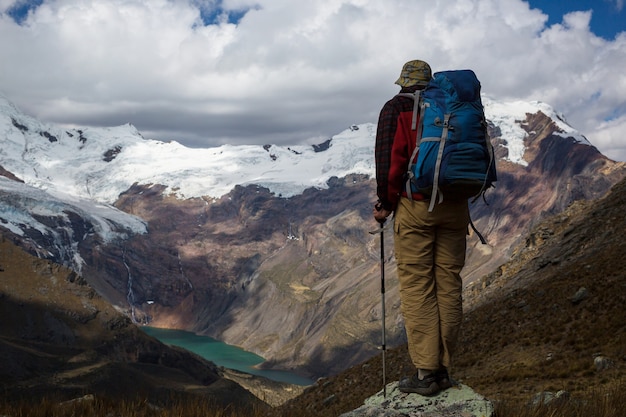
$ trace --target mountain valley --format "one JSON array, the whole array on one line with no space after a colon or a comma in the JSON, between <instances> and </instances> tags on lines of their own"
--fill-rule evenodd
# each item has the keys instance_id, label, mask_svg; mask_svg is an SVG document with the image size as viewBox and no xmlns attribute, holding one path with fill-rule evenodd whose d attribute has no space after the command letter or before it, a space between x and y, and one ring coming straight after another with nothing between
<instances>
[{"instance_id":1,"label":"mountain valley","mask_svg":"<svg viewBox=\"0 0 626 417\"><path fill-rule=\"evenodd\" d=\"M381 321L379 240L367 232L378 227L370 216L374 200L373 125L354 126L319 147L228 147L194 152L203 156L180 169L173 165L192 155L178 145L145 140L131 125L103 130L67 130L46 126L5 104L0 113L0 140L4 140L0 161L0 228L5 244L15 244L43 261L69 268L54 280L82 280L91 297L102 297L130 324L184 329L213 337L264 356L266 367L290 370L312 378L337 378L373 357L372 367L376 368ZM514 125L504 125L502 114L492 114L490 132L498 158L498 186L472 206L472 219L490 245L483 246L473 234L468 237L468 263L464 271L468 322L467 343L489 353L494 326L502 352L490 353L502 367L510 366L511 351L519 347L504 320L534 329L523 317L511 318L513 299L521 312L543 311L528 294L548 292L534 287L544 272L557 268L567 277L578 269L596 271L600 266L574 263L591 244L574 233L543 225L546 220L570 227L582 212L595 216L586 202L600 199L626 176L626 164L609 160L547 108L537 105L532 111L509 117ZM388 346L395 348L390 364L396 372L402 372L404 336L395 278L391 233L384 233L386 248ZM478 372L478 352L471 349L461 355L460 377L490 395L499 395L487 377L494 367ZM5 317L25 301L15 301L19 281L7 281L3 291ZM519 377L500 376L499 385L509 395L519 388ZM105 307L91 308L91 313L75 313L87 324L101 319ZM522 133L523 154L518 156L510 131L514 128ZM591 240L595 246L605 243L617 229L597 227L602 240ZM62 345L73 331L60 325L52 333ZM5 330L12 340L3 347L12 355L19 330ZM578 339L554 335L556 345L562 350ZM228 166L235 167L233 184L221 187ZM621 355L614 339L608 352L617 359ZM3 246L0 266L14 250ZM39 293L51 290L49 285L31 284ZM311 388L300 400L324 391ZM312 179L294 190L300 176ZM45 310L32 317L45 324ZM29 375L17 368L15 382ZM620 274L607 288L618 290ZM534 348L537 343L530 330L526 337ZM361 393L372 392L377 385L371 382ZM572 246L562 250L558 236ZM588 324L589 312L582 318L567 313ZM608 329L615 332L615 321L609 320ZM137 358L116 357L132 364ZM218 370L211 378L221 382ZM208 188L196 191L204 181ZM611 223L620 224L613 213Z\"/></svg>"}]
</instances>

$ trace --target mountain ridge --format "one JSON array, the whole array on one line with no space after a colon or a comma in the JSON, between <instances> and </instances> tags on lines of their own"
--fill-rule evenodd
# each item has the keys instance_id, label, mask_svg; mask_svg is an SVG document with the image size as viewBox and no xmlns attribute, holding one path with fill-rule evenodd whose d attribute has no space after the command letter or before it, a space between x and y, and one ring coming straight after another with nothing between
<instances>
[{"instance_id":1,"label":"mountain ridge","mask_svg":"<svg viewBox=\"0 0 626 417\"><path fill-rule=\"evenodd\" d=\"M5 168L29 184L45 189L64 187L66 193L112 205L121 193L129 189L135 182L140 185L158 184L166 186L164 193L172 193L183 199L198 197L220 198L232 190L235 185L245 186L251 184L267 188L276 195L288 198L312 187L326 188L330 177L343 177L348 174L374 175L374 149L375 123L353 125L327 140L324 146L308 145L277 146L273 145L226 145L210 148L188 148L174 141L166 142L146 139L130 124L105 128L66 128L44 124L22 113L11 103L0 95L0 125L5 147L2 154ZM523 122L527 114L544 113L555 125L555 134L568 137L579 143L592 146L584 136L568 125L563 116L543 102L496 102L484 96L486 117L493 127L500 132L498 136L508 138L501 145L508 150L501 157L517 164L526 165ZM56 169L59 164L66 165L63 170Z\"/></svg>"},{"instance_id":2,"label":"mountain ridge","mask_svg":"<svg viewBox=\"0 0 626 417\"><path fill-rule=\"evenodd\" d=\"M83 160L79 180L71 178L76 169L66 169L58 183L69 190L80 190L85 196L70 199L120 216L117 220L110 214L97 216L64 206L62 213L51 210L43 197L32 208L16 205L16 193L2 185L16 182L1 177L3 235L39 255L70 266L83 265L79 269L93 287L136 322L192 330L248 349L268 359L265 365L299 372L310 377L331 375L377 352L380 318L378 241L367 232L377 226L370 216L376 188L371 174L357 173L373 166L373 125L354 126L329 141L326 150L253 146L236 148L256 171L247 171L243 163L228 162L234 147L223 147L209 150L222 166L239 167L248 177L270 186L268 179L277 178L276 165L285 159L293 176L283 195L270 188L237 177L229 183L241 182L225 195L178 198L176 188L184 182L171 185L138 179L131 174L154 148L160 152L168 144L145 141L135 134L130 142L141 141L129 169L114 171L107 193L123 182L125 188L112 203L93 201L97 185L107 181L89 175L119 165L128 149L120 138L133 127L116 128L110 142L106 140L107 129L64 135L47 132L33 118L13 116L0 123L0 137L12 144L14 152L2 151L0 165L17 178L33 175L30 181L53 193L45 173L56 172L68 151L35 158L36 153L67 141L76 154L82 146L94 146L98 169L89 171L90 161ZM530 227L547 215L560 212L576 200L598 198L626 174L625 164L611 161L564 123L548 105L534 104L512 106L525 114L501 114L501 124L490 123L490 133L498 158L499 180L495 189L487 195L488 204L472 205L472 218L492 246L484 247L470 236L465 277L466 285L489 273L508 259L511 249ZM402 344L404 337L398 302L388 304L388 345ZM174 154L171 171L196 178L191 188L199 183L194 164L178 165L182 159ZM393 243L387 232L386 272L394 277ZM397 301L397 283L390 278L387 296ZM315 180L303 189L298 176L306 174ZM164 164L168 155L161 155L148 165ZM363 162L354 173L349 173L356 160ZM20 213L23 220L12 222L14 213ZM299 193L289 195L297 182ZM538 112L526 115L528 106Z\"/></svg>"}]
</instances>

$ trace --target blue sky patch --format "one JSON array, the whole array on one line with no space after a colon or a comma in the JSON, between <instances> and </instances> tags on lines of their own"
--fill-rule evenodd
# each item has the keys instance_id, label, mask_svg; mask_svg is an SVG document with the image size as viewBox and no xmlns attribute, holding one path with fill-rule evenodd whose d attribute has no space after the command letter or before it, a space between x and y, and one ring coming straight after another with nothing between
<instances>
[{"instance_id":1,"label":"blue sky patch","mask_svg":"<svg viewBox=\"0 0 626 417\"><path fill-rule=\"evenodd\" d=\"M621 32L626 31L626 12L621 1L614 0L529 0L528 2L532 8L538 8L550 17L547 23L549 26L562 23L562 19L563 15L573 11L585 11L592 10L592 15L590 23L590 30L595 34L608 40L613 40Z\"/></svg>"},{"instance_id":2,"label":"blue sky patch","mask_svg":"<svg viewBox=\"0 0 626 417\"><path fill-rule=\"evenodd\" d=\"M202 20L205 25L211 25L215 24L222 23L223 16L227 16L227 23L234 24L238 24L243 17L244 17L248 10L225 10L221 8L217 8L210 10L201 10L201 16Z\"/></svg>"},{"instance_id":3,"label":"blue sky patch","mask_svg":"<svg viewBox=\"0 0 626 417\"><path fill-rule=\"evenodd\" d=\"M221 23L225 21L231 24L238 24L245 15L250 9L230 10L224 9L220 0L215 7L208 8L199 6L202 21L204 25L212 25ZM6 14L12 18L17 24L22 25L27 18L30 11L34 10L42 4L45 0L29 0L27 1L17 2L6 11Z\"/></svg>"},{"instance_id":4,"label":"blue sky patch","mask_svg":"<svg viewBox=\"0 0 626 417\"><path fill-rule=\"evenodd\" d=\"M33 10L40 6L43 2L43 0L32 0L24 2L18 2L11 6L6 12L17 24L21 25L26 19L30 10Z\"/></svg>"}]
</instances>

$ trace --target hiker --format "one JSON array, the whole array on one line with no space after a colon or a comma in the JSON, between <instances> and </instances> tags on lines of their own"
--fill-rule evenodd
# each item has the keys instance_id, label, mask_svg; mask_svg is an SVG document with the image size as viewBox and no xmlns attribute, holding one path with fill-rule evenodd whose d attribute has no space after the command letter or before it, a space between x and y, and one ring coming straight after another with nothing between
<instances>
[{"instance_id":1,"label":"hiker","mask_svg":"<svg viewBox=\"0 0 626 417\"><path fill-rule=\"evenodd\" d=\"M429 212L429 196L413 192L410 199L405 190L406 175L409 161L416 146L416 131L411 128L412 123L414 99L408 94L424 88L432 76L430 65L420 60L413 60L405 64L396 83L401 87L400 93L388 101L381 110L378 123L375 150L377 189L378 201L373 209L374 218L382 224L394 211L394 243L400 289L401 307L407 333L409 354L416 371L414 375L402 379L399 384L399 391L431 396L452 385L448 372L455 349L462 320L462 284L460 272L465 262L466 238L469 221L468 199L457 201L445 201L435 205Z\"/></svg>"}]
</instances>

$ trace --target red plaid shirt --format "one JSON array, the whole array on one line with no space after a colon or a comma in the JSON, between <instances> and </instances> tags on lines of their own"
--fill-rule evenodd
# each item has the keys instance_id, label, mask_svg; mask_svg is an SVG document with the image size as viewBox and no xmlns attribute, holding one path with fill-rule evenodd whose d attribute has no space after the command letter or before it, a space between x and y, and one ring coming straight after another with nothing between
<instances>
[{"instance_id":1,"label":"red plaid shirt","mask_svg":"<svg viewBox=\"0 0 626 417\"><path fill-rule=\"evenodd\" d=\"M396 95L391 100L387 101L381 110L379 117L376 137L375 152L377 191L378 199L384 209L389 210L394 210L403 186L403 177L406 172L408 165L400 166L400 161L394 157L394 166L392 169L392 151L400 114L408 112L412 115L414 103L413 99L409 97ZM413 93L418 87L401 88L400 93ZM410 156L409 153L406 158L407 163ZM398 172L402 173L400 178L398 178Z\"/></svg>"}]
</instances>

